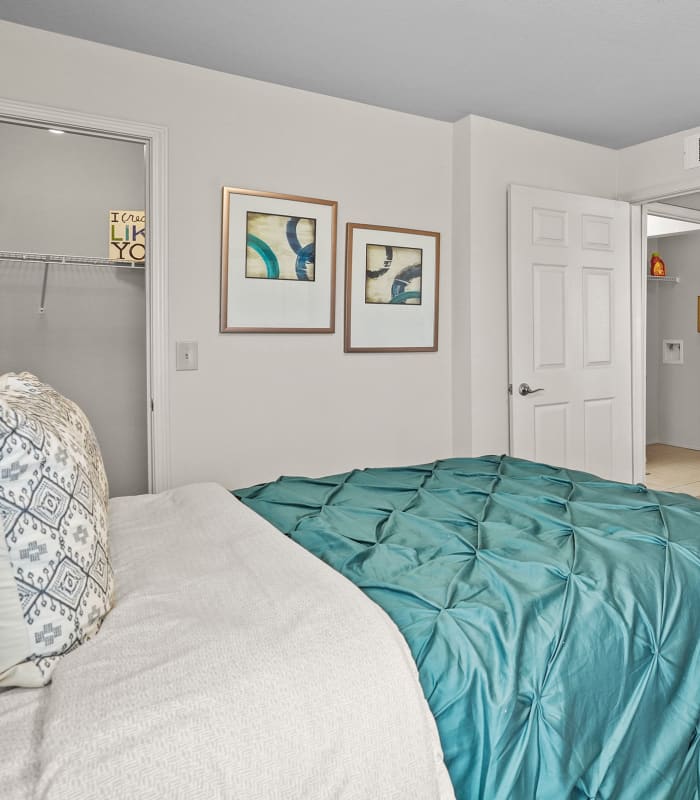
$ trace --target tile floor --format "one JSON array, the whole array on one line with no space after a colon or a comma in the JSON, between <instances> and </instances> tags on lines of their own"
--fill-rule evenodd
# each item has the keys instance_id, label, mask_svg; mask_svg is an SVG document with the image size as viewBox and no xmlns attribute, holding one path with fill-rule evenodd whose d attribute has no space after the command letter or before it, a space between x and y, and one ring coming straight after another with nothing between
<instances>
[{"instance_id":1,"label":"tile floor","mask_svg":"<svg viewBox=\"0 0 700 800\"><path fill-rule=\"evenodd\" d=\"M652 489L680 492L700 497L700 451L661 444L655 444L647 446L646 485Z\"/></svg>"}]
</instances>

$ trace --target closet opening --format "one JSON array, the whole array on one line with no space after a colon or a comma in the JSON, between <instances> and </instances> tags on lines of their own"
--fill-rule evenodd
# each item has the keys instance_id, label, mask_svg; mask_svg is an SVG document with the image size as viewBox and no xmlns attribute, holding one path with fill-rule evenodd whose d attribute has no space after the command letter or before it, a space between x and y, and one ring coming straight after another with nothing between
<instances>
[{"instance_id":1,"label":"closet opening","mask_svg":"<svg viewBox=\"0 0 700 800\"><path fill-rule=\"evenodd\" d=\"M651 489L679 492L700 496L700 414L697 409L700 392L700 192L666 198L645 206L646 226L646 464L645 484Z\"/></svg>"},{"instance_id":2,"label":"closet opening","mask_svg":"<svg viewBox=\"0 0 700 800\"><path fill-rule=\"evenodd\" d=\"M3 190L0 202L0 373L30 371L79 404L91 421L100 442L112 496L143 493L151 489L149 360L148 255L149 220L146 214L148 182L144 142L46 124L0 121L0 172Z\"/></svg>"}]
</instances>

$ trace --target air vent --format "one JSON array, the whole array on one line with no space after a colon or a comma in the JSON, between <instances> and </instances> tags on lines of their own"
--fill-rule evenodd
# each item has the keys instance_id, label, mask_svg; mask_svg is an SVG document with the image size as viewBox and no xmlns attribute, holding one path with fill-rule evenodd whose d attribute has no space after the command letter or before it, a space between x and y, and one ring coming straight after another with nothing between
<instances>
[{"instance_id":1,"label":"air vent","mask_svg":"<svg viewBox=\"0 0 700 800\"><path fill-rule=\"evenodd\" d=\"M690 169L700 167L700 135L696 134L684 138L684 169Z\"/></svg>"}]
</instances>

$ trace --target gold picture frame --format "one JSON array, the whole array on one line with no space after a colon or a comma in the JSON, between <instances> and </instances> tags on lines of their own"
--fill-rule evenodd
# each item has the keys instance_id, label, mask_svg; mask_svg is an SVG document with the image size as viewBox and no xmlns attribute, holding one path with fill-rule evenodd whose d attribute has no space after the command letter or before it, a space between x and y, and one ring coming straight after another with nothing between
<instances>
[{"instance_id":1,"label":"gold picture frame","mask_svg":"<svg viewBox=\"0 0 700 800\"><path fill-rule=\"evenodd\" d=\"M337 201L224 186L222 196L220 333L332 333L335 329L335 298Z\"/></svg>"},{"instance_id":2,"label":"gold picture frame","mask_svg":"<svg viewBox=\"0 0 700 800\"><path fill-rule=\"evenodd\" d=\"M348 222L346 240L345 313L344 352L433 352L438 350L440 237L438 232Z\"/></svg>"}]
</instances>

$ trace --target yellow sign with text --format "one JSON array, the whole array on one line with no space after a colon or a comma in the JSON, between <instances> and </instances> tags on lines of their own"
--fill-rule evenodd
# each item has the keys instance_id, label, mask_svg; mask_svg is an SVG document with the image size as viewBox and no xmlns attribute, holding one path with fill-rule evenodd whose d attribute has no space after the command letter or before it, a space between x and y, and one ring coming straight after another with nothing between
<instances>
[{"instance_id":1,"label":"yellow sign with text","mask_svg":"<svg viewBox=\"0 0 700 800\"><path fill-rule=\"evenodd\" d=\"M146 230L145 211L129 210L111 210L109 214L109 259L133 262L143 262L145 258L145 236Z\"/></svg>"}]
</instances>

